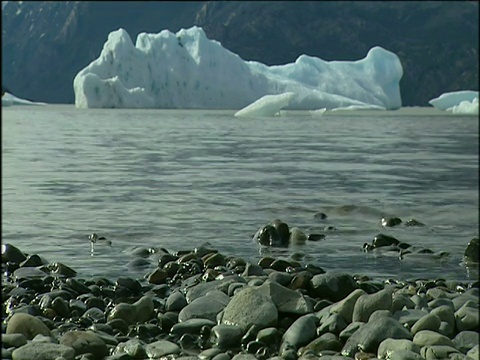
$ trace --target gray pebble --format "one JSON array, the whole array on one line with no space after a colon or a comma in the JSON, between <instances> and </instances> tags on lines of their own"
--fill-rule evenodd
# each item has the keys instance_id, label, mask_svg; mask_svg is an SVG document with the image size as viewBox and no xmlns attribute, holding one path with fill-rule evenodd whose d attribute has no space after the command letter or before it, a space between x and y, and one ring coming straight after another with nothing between
<instances>
[{"instance_id":1,"label":"gray pebble","mask_svg":"<svg viewBox=\"0 0 480 360\"><path fill-rule=\"evenodd\" d=\"M299 347L307 344L311 341L316 337L316 333L317 319L313 314L309 314L300 317L289 327L283 336L282 340L290 344L295 347Z\"/></svg>"}]
</instances>

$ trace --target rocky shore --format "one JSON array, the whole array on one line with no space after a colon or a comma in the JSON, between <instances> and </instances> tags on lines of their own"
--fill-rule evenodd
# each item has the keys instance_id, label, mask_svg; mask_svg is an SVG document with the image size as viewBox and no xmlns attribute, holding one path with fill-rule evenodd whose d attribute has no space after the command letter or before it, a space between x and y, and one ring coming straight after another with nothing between
<instances>
[{"instance_id":1,"label":"rocky shore","mask_svg":"<svg viewBox=\"0 0 480 360\"><path fill-rule=\"evenodd\" d=\"M359 275L327 271L317 266L279 258L265 257L254 263L241 258L223 255L214 249L203 247L172 253L162 249L155 251L159 266L139 280L125 275L113 280L102 277L77 277L76 271L65 264L49 262L40 255L28 255L10 244L3 244L2 252L2 359L25 360L100 360L161 359L245 360L348 359L479 359L479 296L478 281L463 283L444 279L378 280Z\"/></svg>"}]
</instances>

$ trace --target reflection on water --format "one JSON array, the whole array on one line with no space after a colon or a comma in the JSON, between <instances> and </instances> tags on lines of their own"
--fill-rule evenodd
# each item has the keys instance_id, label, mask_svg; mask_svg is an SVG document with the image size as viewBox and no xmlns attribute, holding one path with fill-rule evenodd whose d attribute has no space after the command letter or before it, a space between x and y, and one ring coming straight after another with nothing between
<instances>
[{"instance_id":1,"label":"reflection on water","mask_svg":"<svg viewBox=\"0 0 480 360\"><path fill-rule=\"evenodd\" d=\"M283 118L235 119L232 111L77 110L70 106L14 107L2 109L2 238L29 253L38 252L52 261L62 261L87 274L102 274L114 277L125 272L126 265L133 257L125 252L132 245L158 246L174 250L187 249L207 242L227 254L257 259L266 252L287 257L294 251L305 253L304 259L326 268L382 277L437 277L467 279L479 272L462 266L462 255L469 240L478 234L478 118L469 116L455 116L418 109L395 112L344 113L312 117L302 112L287 112ZM258 228L276 217L309 233L324 232L325 226L334 226L338 231L327 232L325 240L283 249L260 249L250 240ZM401 261L395 256L364 254L361 246L380 232L394 236L403 242L452 253L446 260L428 259ZM388 213L404 219L413 218L425 223L426 227L382 229L379 219ZM89 235L92 231L113 240L112 247L95 246L94 257L90 253ZM329 217L323 220L313 217L320 210Z\"/></svg>"}]
</instances>

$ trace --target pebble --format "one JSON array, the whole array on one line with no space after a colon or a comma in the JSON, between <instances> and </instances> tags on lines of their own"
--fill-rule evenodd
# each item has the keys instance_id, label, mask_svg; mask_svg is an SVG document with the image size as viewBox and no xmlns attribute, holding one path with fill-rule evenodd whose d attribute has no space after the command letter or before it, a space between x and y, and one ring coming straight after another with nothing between
<instances>
[{"instance_id":1,"label":"pebble","mask_svg":"<svg viewBox=\"0 0 480 360\"><path fill-rule=\"evenodd\" d=\"M54 360L62 356L66 360L74 360L75 356L75 350L71 347L59 344L35 342L36 343L30 343L23 346L14 350L12 354L12 360Z\"/></svg>"},{"instance_id":2,"label":"pebble","mask_svg":"<svg viewBox=\"0 0 480 360\"><path fill-rule=\"evenodd\" d=\"M151 273L137 279L125 275L114 281L98 276L85 279L76 278L76 271L63 264L49 262L37 255L28 255L17 265L10 263L2 284L4 303L2 331L2 358L69 360L126 360L154 358L187 360L202 359L228 360L235 359L283 360L374 359L478 359L478 313L479 297L478 282L464 283L440 279L394 280L379 281L364 276L325 271L316 265L299 263L308 259L308 254L286 258L264 257L256 264L237 257L226 257L206 245L193 250L178 251L175 256L163 250L157 255L161 279L152 281ZM387 238L378 236L375 243L391 241ZM31 348L39 347L40 352L32 356Z\"/></svg>"}]
</instances>

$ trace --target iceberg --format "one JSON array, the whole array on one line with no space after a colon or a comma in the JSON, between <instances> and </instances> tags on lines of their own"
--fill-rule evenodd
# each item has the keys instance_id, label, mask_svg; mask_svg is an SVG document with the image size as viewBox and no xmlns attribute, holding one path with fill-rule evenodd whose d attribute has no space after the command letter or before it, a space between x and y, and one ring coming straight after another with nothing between
<instances>
[{"instance_id":1,"label":"iceberg","mask_svg":"<svg viewBox=\"0 0 480 360\"><path fill-rule=\"evenodd\" d=\"M282 94L289 93L296 94L284 108L290 110L304 110L329 109L352 106L377 106L391 110L401 108L400 80L403 75L403 68L397 55L378 46L370 49L365 58L354 61L328 61L302 54L294 63L270 66L254 61L246 61L236 54L226 49L217 41L208 39L201 27L186 28L174 33L164 30L156 34L139 33L134 45L128 33L122 28L110 33L98 58L77 73L74 79L75 104L76 108L173 108L196 109L242 109L267 95L282 95L274 100L284 99Z\"/></svg>"},{"instance_id":2,"label":"iceberg","mask_svg":"<svg viewBox=\"0 0 480 360\"><path fill-rule=\"evenodd\" d=\"M447 110L459 105L461 102L466 101L472 103L474 99L479 97L479 92L477 91L463 90L465 91L460 91L450 92L444 93L438 97L430 100L429 103L434 107L440 110Z\"/></svg>"},{"instance_id":3,"label":"iceberg","mask_svg":"<svg viewBox=\"0 0 480 360\"><path fill-rule=\"evenodd\" d=\"M281 110L289 105L292 100L296 95L292 92L282 93L284 94L272 95L266 95L262 97L253 103L242 109L234 114L235 117L267 117L278 116L280 111Z\"/></svg>"},{"instance_id":4,"label":"iceberg","mask_svg":"<svg viewBox=\"0 0 480 360\"><path fill-rule=\"evenodd\" d=\"M7 92L5 92L2 97L2 107L6 107L14 105L47 105L46 103L40 102L35 102L24 99L19 98Z\"/></svg>"},{"instance_id":5,"label":"iceberg","mask_svg":"<svg viewBox=\"0 0 480 360\"><path fill-rule=\"evenodd\" d=\"M465 100L463 101L459 104L447 109L447 111L450 111L455 114L467 114L478 115L479 111L479 101L478 96L471 101Z\"/></svg>"}]
</instances>

